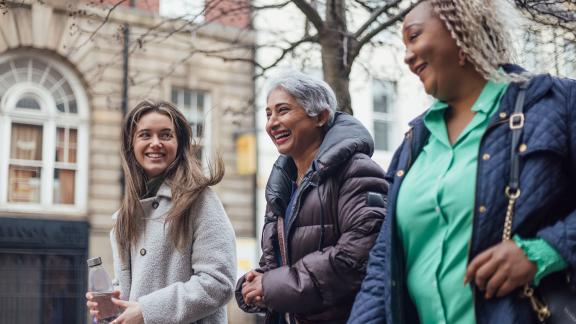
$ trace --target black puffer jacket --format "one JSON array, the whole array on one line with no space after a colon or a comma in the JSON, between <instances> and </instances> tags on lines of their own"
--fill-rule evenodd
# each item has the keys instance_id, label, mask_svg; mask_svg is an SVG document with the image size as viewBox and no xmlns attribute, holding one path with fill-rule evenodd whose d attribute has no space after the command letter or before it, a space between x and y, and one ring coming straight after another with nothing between
<instances>
[{"instance_id":1,"label":"black puffer jacket","mask_svg":"<svg viewBox=\"0 0 576 324\"><path fill-rule=\"evenodd\" d=\"M278 223L282 223L292 190L292 182L296 176L296 168L292 159L286 156L279 157L274 166L266 190L267 208L262 237L263 255L260 262L261 269L264 273L262 280L265 303L269 310L267 323L277 323L274 318L288 312L299 323L345 323L365 273L368 254L376 238L383 220L386 206L387 184L384 179L384 172L370 157L373 152L373 142L369 133L354 117L338 113L335 118L334 125L328 130L311 167L302 182L296 197L293 214L286 226L287 236L278 236ZM242 277L238 282L236 296L239 306L247 312L263 311L244 304L241 293ZM281 246L286 261L282 263Z\"/></svg>"}]
</instances>

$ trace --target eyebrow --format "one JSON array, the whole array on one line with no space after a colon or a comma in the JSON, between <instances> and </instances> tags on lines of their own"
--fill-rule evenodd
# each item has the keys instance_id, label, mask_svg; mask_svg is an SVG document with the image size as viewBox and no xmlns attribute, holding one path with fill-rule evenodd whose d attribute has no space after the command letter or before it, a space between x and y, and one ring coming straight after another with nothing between
<instances>
[{"instance_id":1,"label":"eyebrow","mask_svg":"<svg viewBox=\"0 0 576 324\"><path fill-rule=\"evenodd\" d=\"M419 22L414 22L408 25L406 25L401 29L404 31L412 27L417 26L421 26L425 23Z\"/></svg>"},{"instance_id":2,"label":"eyebrow","mask_svg":"<svg viewBox=\"0 0 576 324\"><path fill-rule=\"evenodd\" d=\"M150 131L150 129L146 128L145 129L141 129L136 131L136 133L142 133L140 132ZM170 132L174 131L170 128L163 128L165 129L162 129L158 132L170 131Z\"/></svg>"},{"instance_id":3,"label":"eyebrow","mask_svg":"<svg viewBox=\"0 0 576 324\"><path fill-rule=\"evenodd\" d=\"M291 106L292 105L288 102L286 102L282 101L282 102L277 103L272 107L268 107L267 105L266 110L270 110L279 108L279 106L283 105L287 105Z\"/></svg>"}]
</instances>

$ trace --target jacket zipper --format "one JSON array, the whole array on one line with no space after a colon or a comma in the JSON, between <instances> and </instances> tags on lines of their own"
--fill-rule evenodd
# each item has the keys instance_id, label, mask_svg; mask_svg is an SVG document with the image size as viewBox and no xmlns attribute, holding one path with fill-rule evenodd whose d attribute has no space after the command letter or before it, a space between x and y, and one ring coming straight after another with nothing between
<instances>
[{"instance_id":1,"label":"jacket zipper","mask_svg":"<svg viewBox=\"0 0 576 324\"><path fill-rule=\"evenodd\" d=\"M480 151L482 147L483 142L486 136L493 128L509 121L509 118L500 120L488 126L481 138L479 148L477 159L476 182L476 187L474 201L474 205L473 214L471 235L468 247L467 260L467 265L469 265L471 257L472 247L473 242L475 237L474 233L475 233L474 229L476 224L477 214L478 194L478 188L479 168L478 166L480 162ZM475 291L477 288L471 283L475 289L472 289L473 304L476 308L476 295ZM477 313L475 309L474 314L476 323L480 323L477 318Z\"/></svg>"},{"instance_id":2,"label":"jacket zipper","mask_svg":"<svg viewBox=\"0 0 576 324\"><path fill-rule=\"evenodd\" d=\"M310 186L310 182L308 180L308 176L303 179L302 183L304 184L298 192L298 196L296 197L296 201L289 223L284 225L286 226L284 238L286 239L284 243L286 258L289 264L286 265L291 265L291 258L289 252L289 247L288 245L291 226L293 223L298 213L301 206L300 205L301 199L305 192L308 188Z\"/></svg>"}]
</instances>

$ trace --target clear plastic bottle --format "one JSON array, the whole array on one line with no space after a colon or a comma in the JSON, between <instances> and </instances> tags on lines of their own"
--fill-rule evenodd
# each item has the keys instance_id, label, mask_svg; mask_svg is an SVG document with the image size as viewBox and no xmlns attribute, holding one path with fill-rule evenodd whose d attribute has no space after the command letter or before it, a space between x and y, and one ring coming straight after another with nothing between
<instances>
[{"instance_id":1,"label":"clear plastic bottle","mask_svg":"<svg viewBox=\"0 0 576 324\"><path fill-rule=\"evenodd\" d=\"M113 288L110 277L102 265L101 257L96 257L87 260L89 268L89 278L88 289L93 295L93 300L98 303L99 314L101 319L94 322L101 324L109 323L117 317L118 313L118 308L111 300Z\"/></svg>"}]
</instances>

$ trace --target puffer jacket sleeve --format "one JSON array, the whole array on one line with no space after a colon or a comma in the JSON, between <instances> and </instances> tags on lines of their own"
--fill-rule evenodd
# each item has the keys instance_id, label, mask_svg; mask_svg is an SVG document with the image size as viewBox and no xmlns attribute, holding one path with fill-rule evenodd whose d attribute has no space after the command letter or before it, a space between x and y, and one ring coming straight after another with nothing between
<instances>
[{"instance_id":1,"label":"puffer jacket sleeve","mask_svg":"<svg viewBox=\"0 0 576 324\"><path fill-rule=\"evenodd\" d=\"M573 210L569 215L554 224L539 231L537 235L550 243L569 265L569 272L571 279L570 281L573 289L576 290L576 210ZM565 106L566 110L566 128L569 133L569 159L568 164L572 177L571 182L572 186L572 190L576 190L576 81L567 79L555 82L560 82L566 93L567 101Z\"/></svg>"},{"instance_id":2,"label":"puffer jacket sleeve","mask_svg":"<svg viewBox=\"0 0 576 324\"><path fill-rule=\"evenodd\" d=\"M391 219L387 216L375 243L370 252L366 276L363 281L359 292L356 297L348 323L357 324L362 324L369 323L376 324L385 323L386 314L385 307L387 299L391 297L386 295L385 284L386 280L390 280L386 265L390 262L386 257L386 243L389 238L386 237L389 232L385 227L389 226ZM390 164L386 175L386 179L391 187L393 183L394 175L398 167L399 158L405 144L405 141L396 151Z\"/></svg>"},{"instance_id":3,"label":"puffer jacket sleeve","mask_svg":"<svg viewBox=\"0 0 576 324\"><path fill-rule=\"evenodd\" d=\"M198 321L216 312L218 308L223 307L232 298L236 273L236 258L235 235L231 224L219 199L211 189L206 189L198 201L198 206L193 212L193 240L192 267L194 272L188 281L175 283L139 298L138 301L142 309L145 323L190 323Z\"/></svg>"},{"instance_id":4,"label":"puffer jacket sleeve","mask_svg":"<svg viewBox=\"0 0 576 324\"><path fill-rule=\"evenodd\" d=\"M337 305L350 298L358 291L364 274L369 251L375 240L385 214L387 190L387 184L384 179L384 171L366 155L358 154L353 156L341 174L340 190L336 201L341 235L336 244L307 255L291 266L283 266L264 273L262 281L265 302L268 307L276 311L303 314L317 313L326 307ZM368 205L368 192L380 194L384 199L380 205Z\"/></svg>"},{"instance_id":5,"label":"puffer jacket sleeve","mask_svg":"<svg viewBox=\"0 0 576 324\"><path fill-rule=\"evenodd\" d=\"M260 272L264 272L277 267L275 248L277 240L277 233L276 229L277 219L274 215L269 206L267 207L265 223L263 228L261 241L262 255L259 264L259 268L254 270ZM235 298L238 305L243 311L250 313L257 313L264 312L267 310L245 304L242 294L242 285L245 281L245 275L243 275L238 281L236 285Z\"/></svg>"}]
</instances>

